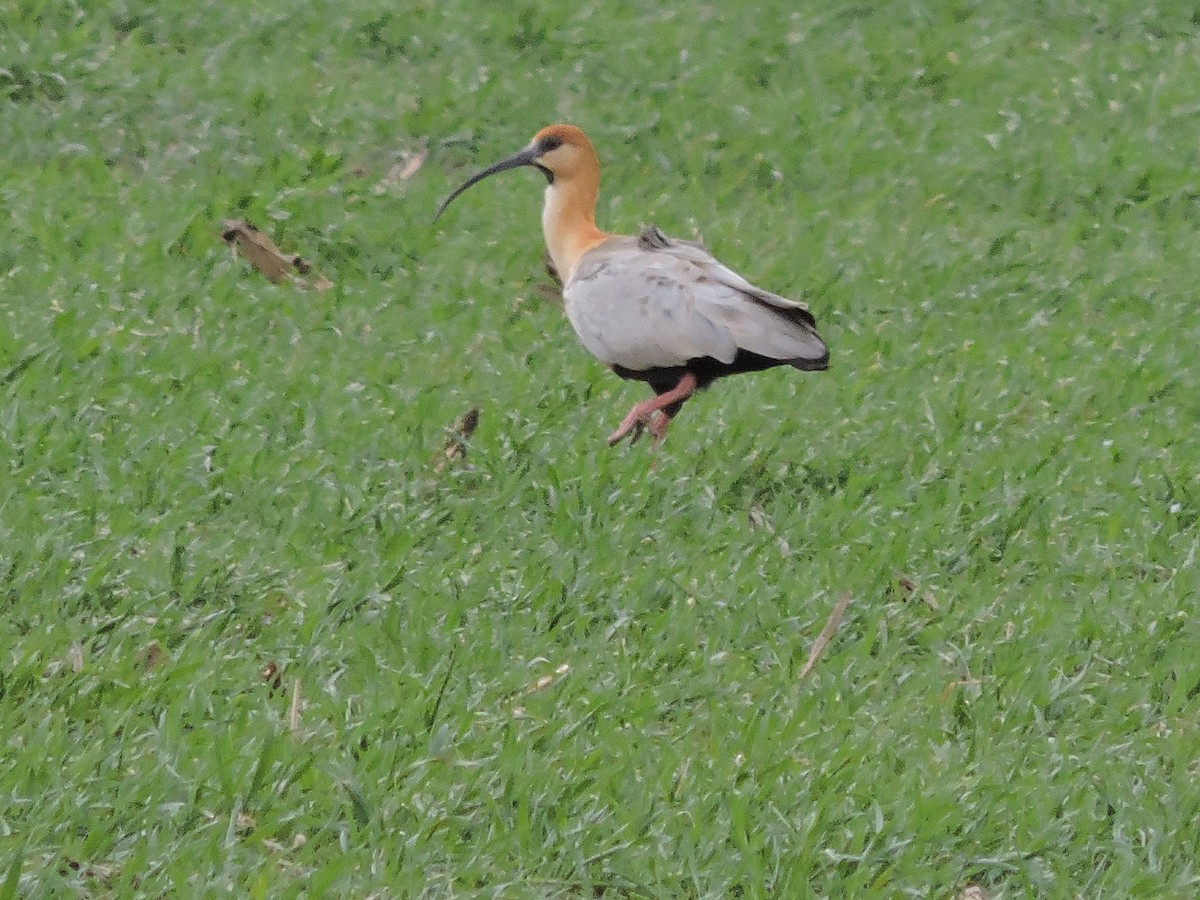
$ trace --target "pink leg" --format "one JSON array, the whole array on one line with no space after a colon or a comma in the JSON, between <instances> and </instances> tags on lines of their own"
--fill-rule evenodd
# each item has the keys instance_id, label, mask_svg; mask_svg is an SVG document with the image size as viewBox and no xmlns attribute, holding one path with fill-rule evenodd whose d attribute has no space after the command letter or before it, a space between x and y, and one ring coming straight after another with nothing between
<instances>
[{"instance_id":1,"label":"pink leg","mask_svg":"<svg viewBox=\"0 0 1200 900\"><path fill-rule=\"evenodd\" d=\"M649 426L655 446L664 439L672 418L666 414L665 408L673 404L685 400L693 394L697 388L697 381L694 374L686 372L675 388L656 397L636 404L625 418L618 429L608 438L609 446L615 445L632 431L634 442L645 427Z\"/></svg>"},{"instance_id":2,"label":"pink leg","mask_svg":"<svg viewBox=\"0 0 1200 900\"><path fill-rule=\"evenodd\" d=\"M656 447L664 441L673 417L665 409L659 411L650 422L648 427L652 437L652 446Z\"/></svg>"}]
</instances>

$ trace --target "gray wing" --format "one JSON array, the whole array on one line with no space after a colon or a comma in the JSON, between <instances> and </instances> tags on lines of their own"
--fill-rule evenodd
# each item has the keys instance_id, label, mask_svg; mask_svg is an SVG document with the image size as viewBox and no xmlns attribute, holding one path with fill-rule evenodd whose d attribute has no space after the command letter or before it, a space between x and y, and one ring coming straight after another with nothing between
<instances>
[{"instance_id":1,"label":"gray wing","mask_svg":"<svg viewBox=\"0 0 1200 900\"><path fill-rule=\"evenodd\" d=\"M821 359L827 352L804 305L761 290L713 258L700 245L672 241L656 229L648 229L638 237L613 237L584 255L563 291L567 315L584 346L602 362L636 371L685 365L691 359L710 357L729 365L740 350L783 361Z\"/></svg>"}]
</instances>

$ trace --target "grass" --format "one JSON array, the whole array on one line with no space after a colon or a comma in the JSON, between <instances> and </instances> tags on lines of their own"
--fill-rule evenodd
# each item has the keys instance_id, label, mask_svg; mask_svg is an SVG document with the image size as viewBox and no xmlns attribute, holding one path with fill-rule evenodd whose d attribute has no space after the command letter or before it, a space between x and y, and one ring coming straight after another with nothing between
<instances>
[{"instance_id":1,"label":"grass","mask_svg":"<svg viewBox=\"0 0 1200 900\"><path fill-rule=\"evenodd\" d=\"M1200 274L1196 19L1185 4L922 4L866 6L427 3L82 5L0 0L0 207L10 225L0 253L0 896L954 897L973 883L993 897L1185 897L1197 892L1200 477L1200 374L1194 288ZM585 356L556 307L539 299L538 178L517 172L478 186L433 227L435 204L472 170L509 154L554 119L583 125L603 156L602 225L630 232L646 221L705 243L756 283L809 300L834 353L831 372L731 378L688 405L652 469L646 448L608 450L603 439L639 394ZM220 245L222 218L252 220L335 282L325 293L269 284ZM465 464L434 471L447 425L473 404L483 412ZM845 622L810 677L797 676L842 592L854 593ZM430 156L410 180L387 174L422 148Z\"/></svg>"}]
</instances>

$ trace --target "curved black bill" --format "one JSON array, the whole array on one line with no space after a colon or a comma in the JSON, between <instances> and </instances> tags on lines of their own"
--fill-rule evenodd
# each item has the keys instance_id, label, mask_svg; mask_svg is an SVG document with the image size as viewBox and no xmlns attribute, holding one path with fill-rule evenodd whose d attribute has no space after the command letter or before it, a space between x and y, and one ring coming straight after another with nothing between
<instances>
[{"instance_id":1,"label":"curved black bill","mask_svg":"<svg viewBox=\"0 0 1200 900\"><path fill-rule=\"evenodd\" d=\"M537 167L550 178L550 172L535 162L541 154L537 148L531 146L475 174L452 192L448 198L441 203L434 217L435 222L453 200L469 188L485 178L500 172L528 165Z\"/></svg>"}]
</instances>

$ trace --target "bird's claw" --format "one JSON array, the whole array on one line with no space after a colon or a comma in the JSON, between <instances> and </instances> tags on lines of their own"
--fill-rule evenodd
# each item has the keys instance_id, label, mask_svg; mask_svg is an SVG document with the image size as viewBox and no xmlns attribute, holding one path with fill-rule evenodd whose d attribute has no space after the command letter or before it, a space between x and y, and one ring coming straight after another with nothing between
<instances>
[{"instance_id":1,"label":"bird's claw","mask_svg":"<svg viewBox=\"0 0 1200 900\"><path fill-rule=\"evenodd\" d=\"M670 418L660 410L645 412L634 410L626 419L616 431L608 437L608 446L614 446L628 436L631 446L637 443L641 437L647 430L651 434L651 447L657 447L665 438L670 422Z\"/></svg>"},{"instance_id":2,"label":"bird's claw","mask_svg":"<svg viewBox=\"0 0 1200 900\"><path fill-rule=\"evenodd\" d=\"M617 430L608 437L607 442L610 447L617 444L626 437L631 435L630 440L631 445L636 444L646 427L646 422L644 418L631 416L626 419Z\"/></svg>"}]
</instances>

